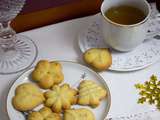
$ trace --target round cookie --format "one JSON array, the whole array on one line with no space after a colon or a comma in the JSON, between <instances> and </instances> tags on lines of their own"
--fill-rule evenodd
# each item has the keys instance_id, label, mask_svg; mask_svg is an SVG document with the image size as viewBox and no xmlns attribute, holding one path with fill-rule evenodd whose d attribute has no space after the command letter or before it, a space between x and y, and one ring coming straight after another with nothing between
<instances>
[{"instance_id":1,"label":"round cookie","mask_svg":"<svg viewBox=\"0 0 160 120\"><path fill-rule=\"evenodd\" d=\"M96 70L98 71L102 71L107 69L111 66L112 62L112 57L108 49L104 48L92 48L88 50L83 54L83 57L84 61Z\"/></svg>"}]
</instances>

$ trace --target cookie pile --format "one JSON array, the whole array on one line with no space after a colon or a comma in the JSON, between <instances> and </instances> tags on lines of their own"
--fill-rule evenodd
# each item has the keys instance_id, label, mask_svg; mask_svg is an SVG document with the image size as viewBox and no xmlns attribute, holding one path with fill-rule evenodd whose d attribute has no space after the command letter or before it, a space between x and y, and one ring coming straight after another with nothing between
<instances>
[{"instance_id":1,"label":"cookie pile","mask_svg":"<svg viewBox=\"0 0 160 120\"><path fill-rule=\"evenodd\" d=\"M20 85L16 88L15 95L12 100L12 103L15 109L19 111L31 111L28 116L27 120L81 120L95 120L94 114L89 109L85 108L75 109L71 108L72 105L76 105L77 104L85 106L89 106L93 108L97 107L100 103L101 100L107 95L107 91L101 86L97 84L92 80L84 80L80 83L78 88L77 89L70 87L70 85L66 83L59 85L64 79L64 77L61 64L58 62L50 62L46 60L42 60L37 63L37 64L31 75L32 79L35 83L24 83ZM42 104L45 106L38 111L33 111L33 109ZM45 89L45 92L42 91L42 89Z\"/></svg>"}]
</instances>

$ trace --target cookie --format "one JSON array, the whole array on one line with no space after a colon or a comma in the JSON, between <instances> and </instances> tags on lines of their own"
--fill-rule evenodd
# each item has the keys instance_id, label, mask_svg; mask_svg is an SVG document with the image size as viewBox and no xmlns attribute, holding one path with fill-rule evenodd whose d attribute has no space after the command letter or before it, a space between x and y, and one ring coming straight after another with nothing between
<instances>
[{"instance_id":1,"label":"cookie","mask_svg":"<svg viewBox=\"0 0 160 120\"><path fill-rule=\"evenodd\" d=\"M60 63L53 61L54 62L50 62L46 60L42 60L38 62L34 70L31 75L34 82L35 80L39 85L40 87L44 89L48 89L49 88L55 84L58 84L62 82L64 78L64 76L62 72L62 67Z\"/></svg>"},{"instance_id":2,"label":"cookie","mask_svg":"<svg viewBox=\"0 0 160 120\"><path fill-rule=\"evenodd\" d=\"M88 109L84 108L79 108L81 109L77 109L65 110L64 115L64 120L95 120L94 114Z\"/></svg>"},{"instance_id":3,"label":"cookie","mask_svg":"<svg viewBox=\"0 0 160 120\"><path fill-rule=\"evenodd\" d=\"M100 100L104 98L107 94L107 91L101 86L95 83L94 81L90 80L85 80L81 82L79 86L79 93L78 100L78 104L83 105L87 105L92 107L96 107L100 104Z\"/></svg>"},{"instance_id":4,"label":"cookie","mask_svg":"<svg viewBox=\"0 0 160 120\"><path fill-rule=\"evenodd\" d=\"M107 69L111 66L112 62L112 57L108 49L104 48L92 48L88 50L83 54L83 57L84 61L96 70L98 71L102 71Z\"/></svg>"},{"instance_id":5,"label":"cookie","mask_svg":"<svg viewBox=\"0 0 160 120\"><path fill-rule=\"evenodd\" d=\"M51 109L47 107L44 107L37 112L31 112L28 116L27 120L62 120L60 115L61 114L53 113Z\"/></svg>"},{"instance_id":6,"label":"cookie","mask_svg":"<svg viewBox=\"0 0 160 120\"><path fill-rule=\"evenodd\" d=\"M15 92L15 96L12 99L12 103L15 109L21 111L26 111L31 110L37 106L41 104L42 104L45 99L43 95L43 94L38 87L38 86L35 85L31 83L24 83L20 85L16 88Z\"/></svg>"},{"instance_id":7,"label":"cookie","mask_svg":"<svg viewBox=\"0 0 160 120\"><path fill-rule=\"evenodd\" d=\"M57 113L61 112L64 108L64 110L66 109L70 109L71 105L76 103L77 97L76 99L77 92L76 90L71 88L68 84L64 84L61 86L56 85L49 91L45 92L44 96L45 96L46 99L45 104L47 107L51 107L53 109L51 110Z\"/></svg>"}]
</instances>

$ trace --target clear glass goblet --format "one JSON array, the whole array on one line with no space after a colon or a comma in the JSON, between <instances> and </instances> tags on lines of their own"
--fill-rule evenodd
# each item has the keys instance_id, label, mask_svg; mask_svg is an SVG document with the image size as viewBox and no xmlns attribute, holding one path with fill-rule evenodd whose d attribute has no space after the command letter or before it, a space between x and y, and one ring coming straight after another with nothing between
<instances>
[{"instance_id":1,"label":"clear glass goblet","mask_svg":"<svg viewBox=\"0 0 160 120\"><path fill-rule=\"evenodd\" d=\"M15 73L26 69L26 68L30 67L35 60L37 56L37 48L35 44L31 39L27 37L16 33L10 26L10 21L14 19L16 17L23 7L24 3L25 5L25 0L0 0L0 74L4 74Z\"/></svg>"}]
</instances>

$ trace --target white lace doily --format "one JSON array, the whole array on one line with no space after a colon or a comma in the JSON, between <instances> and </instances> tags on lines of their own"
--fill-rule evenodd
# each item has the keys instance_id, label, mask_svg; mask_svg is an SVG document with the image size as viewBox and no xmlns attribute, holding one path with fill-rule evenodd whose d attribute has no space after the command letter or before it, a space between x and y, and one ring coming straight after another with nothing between
<instances>
[{"instance_id":1,"label":"white lace doily","mask_svg":"<svg viewBox=\"0 0 160 120\"><path fill-rule=\"evenodd\" d=\"M108 69L118 71L129 71L138 70L146 67L156 62L160 59L160 16L156 10L152 7L152 11L151 18L148 29L148 33L145 41L135 49L133 51L129 52L119 52L109 48L112 54L112 66ZM108 46L104 43L104 39L101 30L101 16L102 15L98 14L93 17L95 18L94 20L88 27L88 28L83 31L79 36L79 45L82 52L84 52L88 49L93 48L103 48Z\"/></svg>"},{"instance_id":2,"label":"white lace doily","mask_svg":"<svg viewBox=\"0 0 160 120\"><path fill-rule=\"evenodd\" d=\"M153 111L150 111L142 113L137 114L133 114L129 116L119 117L111 118L105 119L108 120L159 120L160 116L160 111L156 110L151 110Z\"/></svg>"}]
</instances>

